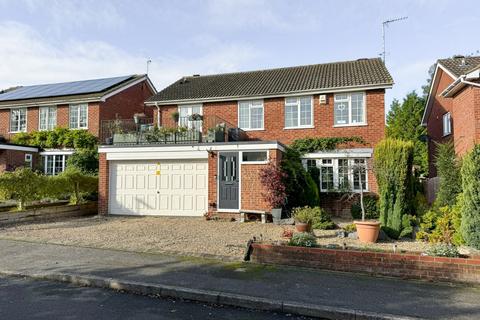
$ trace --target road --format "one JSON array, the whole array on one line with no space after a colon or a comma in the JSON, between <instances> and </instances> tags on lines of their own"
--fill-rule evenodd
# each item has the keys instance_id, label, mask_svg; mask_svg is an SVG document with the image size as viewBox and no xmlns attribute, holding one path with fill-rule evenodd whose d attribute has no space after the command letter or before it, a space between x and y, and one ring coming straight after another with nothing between
<instances>
[{"instance_id":1,"label":"road","mask_svg":"<svg viewBox=\"0 0 480 320\"><path fill-rule=\"evenodd\" d=\"M77 287L61 283L14 278L0 278L0 319L7 319L11 320L22 319L93 319L97 320L106 319L147 319L172 320L201 319L262 320L284 319L295 320L308 318L220 306L213 306L194 302L155 298L95 288Z\"/></svg>"}]
</instances>

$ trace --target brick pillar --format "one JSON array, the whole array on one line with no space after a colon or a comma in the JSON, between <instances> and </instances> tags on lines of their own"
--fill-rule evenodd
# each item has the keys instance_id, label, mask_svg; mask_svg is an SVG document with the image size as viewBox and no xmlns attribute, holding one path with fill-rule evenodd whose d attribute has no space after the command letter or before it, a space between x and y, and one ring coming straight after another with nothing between
<instances>
[{"instance_id":1,"label":"brick pillar","mask_svg":"<svg viewBox=\"0 0 480 320\"><path fill-rule=\"evenodd\" d=\"M108 215L108 209L109 187L109 163L106 158L106 153L99 153L99 176L98 199L98 215Z\"/></svg>"},{"instance_id":2,"label":"brick pillar","mask_svg":"<svg viewBox=\"0 0 480 320\"><path fill-rule=\"evenodd\" d=\"M217 152L211 152L208 156L208 210L210 213L216 211L218 207L217 200Z\"/></svg>"}]
</instances>

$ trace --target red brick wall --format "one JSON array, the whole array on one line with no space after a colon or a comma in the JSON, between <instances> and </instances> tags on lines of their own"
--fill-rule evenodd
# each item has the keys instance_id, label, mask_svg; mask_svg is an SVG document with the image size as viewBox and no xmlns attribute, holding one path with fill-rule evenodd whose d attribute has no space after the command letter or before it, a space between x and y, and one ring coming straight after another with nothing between
<instances>
[{"instance_id":1,"label":"red brick wall","mask_svg":"<svg viewBox=\"0 0 480 320\"><path fill-rule=\"evenodd\" d=\"M454 142L457 155L461 156L473 148L473 147L480 139L480 88L469 86L452 98L453 109L452 116L452 122L455 129Z\"/></svg>"},{"instance_id":2,"label":"red brick wall","mask_svg":"<svg viewBox=\"0 0 480 320\"><path fill-rule=\"evenodd\" d=\"M0 150L0 173L6 171L12 171L16 169L14 168L25 166L25 155L30 154L33 156L32 161L32 168L36 169L39 165L39 157L38 153L34 152L30 152L13 150Z\"/></svg>"},{"instance_id":3,"label":"red brick wall","mask_svg":"<svg viewBox=\"0 0 480 320\"><path fill-rule=\"evenodd\" d=\"M277 246L254 243L251 258L253 262L261 263L289 265L348 272L356 272L374 275L388 276L412 279L422 279L436 281L454 281L474 283L480 283L480 256L473 259L420 256L416 254L401 254L344 250L337 250L317 248L309 248L285 246Z\"/></svg>"},{"instance_id":4,"label":"red brick wall","mask_svg":"<svg viewBox=\"0 0 480 320\"><path fill-rule=\"evenodd\" d=\"M104 215L108 214L108 210L109 188L109 163L106 159L106 153L99 153L99 171L98 175L99 179L98 196L98 215Z\"/></svg>"}]
</instances>

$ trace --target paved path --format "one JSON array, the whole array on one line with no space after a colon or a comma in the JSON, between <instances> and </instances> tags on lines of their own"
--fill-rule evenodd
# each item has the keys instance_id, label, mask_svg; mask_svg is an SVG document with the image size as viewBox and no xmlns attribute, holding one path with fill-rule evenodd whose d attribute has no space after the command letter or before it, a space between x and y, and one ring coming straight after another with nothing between
<instances>
[{"instance_id":1,"label":"paved path","mask_svg":"<svg viewBox=\"0 0 480 320\"><path fill-rule=\"evenodd\" d=\"M436 319L480 319L480 287L430 283L384 278L379 278L343 273L336 273L297 268L263 266L251 264L227 263L191 258L186 258L108 250L4 240L0 240L0 272L7 271L26 273L64 273L85 276L90 275L128 281L135 281L153 284L179 286L195 289L246 295L258 298L267 298L282 301L287 301L386 314Z\"/></svg>"},{"instance_id":2,"label":"paved path","mask_svg":"<svg viewBox=\"0 0 480 320\"><path fill-rule=\"evenodd\" d=\"M220 306L215 306L199 303L168 299L160 299L93 288L77 287L67 284L44 281L34 281L26 279L10 279L0 278L0 319L18 320L23 319L37 319L41 320L62 319L94 319L98 320L123 319L190 320L196 319L267 320L293 320L308 319L303 317L294 317L267 312Z\"/></svg>"}]
</instances>

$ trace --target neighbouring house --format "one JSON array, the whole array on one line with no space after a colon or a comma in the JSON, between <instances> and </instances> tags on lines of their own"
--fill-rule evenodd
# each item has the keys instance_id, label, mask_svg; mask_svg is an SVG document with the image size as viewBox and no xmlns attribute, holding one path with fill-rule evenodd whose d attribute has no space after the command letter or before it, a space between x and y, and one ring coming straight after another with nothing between
<instances>
[{"instance_id":1,"label":"neighbouring house","mask_svg":"<svg viewBox=\"0 0 480 320\"><path fill-rule=\"evenodd\" d=\"M364 143L324 152L320 151L304 154L303 165L319 167L320 174L318 185L325 194L321 198L328 202L327 194L348 182L355 193L360 189L359 178L353 174L352 165L370 165L374 146L385 136L385 90L392 87L393 80L380 58L369 59L244 72L200 76L196 75L183 77L147 100L145 104L154 110L154 122L127 132L120 122L117 129L102 135L113 137L111 145L99 146L100 160L99 210L100 214L171 215L198 216L207 213L236 217L242 212L268 211L272 210L261 195L265 192L258 174L270 161L279 164L286 147L296 139L308 137L362 137ZM363 190L376 193L377 187L373 173L369 170L362 180ZM321 204L338 214L344 212L338 197L336 202Z\"/></svg>"},{"instance_id":2,"label":"neighbouring house","mask_svg":"<svg viewBox=\"0 0 480 320\"><path fill-rule=\"evenodd\" d=\"M124 119L133 119L134 113L145 113L147 117L152 117L152 110L144 105L145 100L157 92L146 75L130 75L118 77L61 83L26 86L11 88L0 93L0 135L6 143L0 143L0 171L11 170L19 166L25 165L36 168L40 167L47 174L55 175L64 170L68 156L74 153L74 149L44 150L29 146L21 146L8 143L13 136L21 132L47 131L59 127L74 129L87 130L98 138L103 121L119 118Z\"/></svg>"},{"instance_id":3,"label":"neighbouring house","mask_svg":"<svg viewBox=\"0 0 480 320\"><path fill-rule=\"evenodd\" d=\"M433 178L437 176L435 164L436 148L436 143L442 143L450 140L454 142L456 153L461 156L471 149L474 145L480 141L480 56L454 56L453 58L441 59L437 61L422 121L422 125L427 127L428 141L429 167L429 177Z\"/></svg>"}]
</instances>

